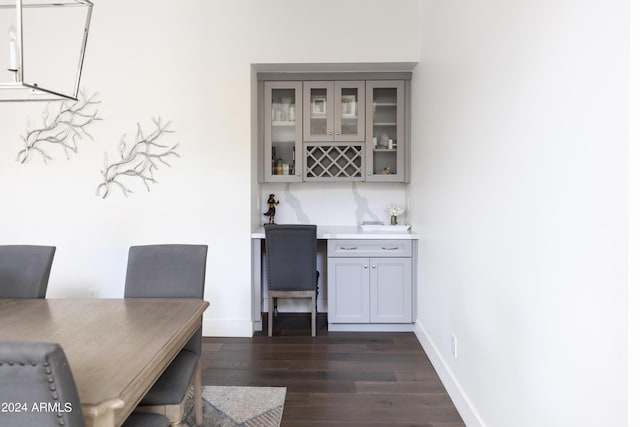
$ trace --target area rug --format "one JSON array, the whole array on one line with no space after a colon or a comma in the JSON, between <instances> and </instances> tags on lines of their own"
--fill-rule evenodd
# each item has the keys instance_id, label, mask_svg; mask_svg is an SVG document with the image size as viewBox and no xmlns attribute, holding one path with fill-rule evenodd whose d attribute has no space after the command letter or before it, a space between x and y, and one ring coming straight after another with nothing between
<instances>
[{"instance_id":1,"label":"area rug","mask_svg":"<svg viewBox=\"0 0 640 427\"><path fill-rule=\"evenodd\" d=\"M280 427L286 392L286 387L248 387L226 386L204 386L202 390L204 417L204 427ZM192 394L186 402L183 424L189 427L196 427L193 400Z\"/></svg>"}]
</instances>

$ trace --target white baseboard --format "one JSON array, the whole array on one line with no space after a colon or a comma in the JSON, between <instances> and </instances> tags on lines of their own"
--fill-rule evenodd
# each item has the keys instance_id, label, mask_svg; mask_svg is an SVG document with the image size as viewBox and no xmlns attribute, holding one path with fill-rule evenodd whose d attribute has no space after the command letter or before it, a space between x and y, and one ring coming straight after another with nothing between
<instances>
[{"instance_id":1,"label":"white baseboard","mask_svg":"<svg viewBox=\"0 0 640 427\"><path fill-rule=\"evenodd\" d=\"M435 369L440 379L467 427L486 427L479 415L469 400L464 391L453 375L441 354L433 344L433 342L418 319L415 324L414 332L428 357Z\"/></svg>"},{"instance_id":2,"label":"white baseboard","mask_svg":"<svg viewBox=\"0 0 640 427\"><path fill-rule=\"evenodd\" d=\"M328 331L331 332L335 331L340 332L413 332L415 326L411 323L391 323L385 324L381 323L359 324L333 323L328 323Z\"/></svg>"}]
</instances>

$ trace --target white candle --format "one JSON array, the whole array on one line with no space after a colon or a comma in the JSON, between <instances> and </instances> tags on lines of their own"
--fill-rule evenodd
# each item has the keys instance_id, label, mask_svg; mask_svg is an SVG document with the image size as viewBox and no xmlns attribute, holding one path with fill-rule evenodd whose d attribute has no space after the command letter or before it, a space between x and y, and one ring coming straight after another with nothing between
<instances>
[{"instance_id":1,"label":"white candle","mask_svg":"<svg viewBox=\"0 0 640 427\"><path fill-rule=\"evenodd\" d=\"M18 71L18 51L17 46L16 33L15 29L12 25L9 29L9 70L14 71Z\"/></svg>"}]
</instances>

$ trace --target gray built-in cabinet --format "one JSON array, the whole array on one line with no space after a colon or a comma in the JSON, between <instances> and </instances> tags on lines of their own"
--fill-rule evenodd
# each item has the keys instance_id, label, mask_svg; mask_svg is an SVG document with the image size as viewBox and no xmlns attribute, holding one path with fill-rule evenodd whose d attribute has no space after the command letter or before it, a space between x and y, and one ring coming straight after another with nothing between
<instances>
[{"instance_id":1,"label":"gray built-in cabinet","mask_svg":"<svg viewBox=\"0 0 640 427\"><path fill-rule=\"evenodd\" d=\"M329 330L403 330L413 322L413 309L414 305L412 240L333 240L328 242L327 280L328 310L328 318Z\"/></svg>"},{"instance_id":2,"label":"gray built-in cabinet","mask_svg":"<svg viewBox=\"0 0 640 427\"><path fill-rule=\"evenodd\" d=\"M365 81L303 81L303 142L365 142L365 137L365 101Z\"/></svg>"},{"instance_id":3,"label":"gray built-in cabinet","mask_svg":"<svg viewBox=\"0 0 640 427\"><path fill-rule=\"evenodd\" d=\"M274 80L261 79L261 130L260 141L262 146L259 176L262 182L363 181L378 182L409 182L409 176L409 103L410 73L377 73L360 76L356 74L342 75L331 75L313 74L309 76L278 74ZM329 76L344 78L330 80Z\"/></svg>"},{"instance_id":4,"label":"gray built-in cabinet","mask_svg":"<svg viewBox=\"0 0 640 427\"><path fill-rule=\"evenodd\" d=\"M366 180L378 182L402 182L406 180L405 167L406 163L405 150L408 144L405 135L405 90L403 81L367 81L366 88L366 132L370 139L366 146Z\"/></svg>"},{"instance_id":5,"label":"gray built-in cabinet","mask_svg":"<svg viewBox=\"0 0 640 427\"><path fill-rule=\"evenodd\" d=\"M272 81L264 83L264 113L264 144L265 150L264 161L264 182L291 182L302 181L302 122L301 118L302 104L302 82L296 81Z\"/></svg>"}]
</instances>

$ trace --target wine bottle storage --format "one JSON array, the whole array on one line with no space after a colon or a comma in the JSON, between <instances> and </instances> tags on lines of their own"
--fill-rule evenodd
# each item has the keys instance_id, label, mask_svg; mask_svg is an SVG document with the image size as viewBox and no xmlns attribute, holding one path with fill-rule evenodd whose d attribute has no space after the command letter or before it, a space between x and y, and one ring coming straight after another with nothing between
<instances>
[{"instance_id":1,"label":"wine bottle storage","mask_svg":"<svg viewBox=\"0 0 640 427\"><path fill-rule=\"evenodd\" d=\"M305 181L320 180L343 181L364 181L363 165L364 144L356 144L350 143L326 145L326 144L306 143L305 148L306 167L305 176Z\"/></svg>"}]
</instances>

